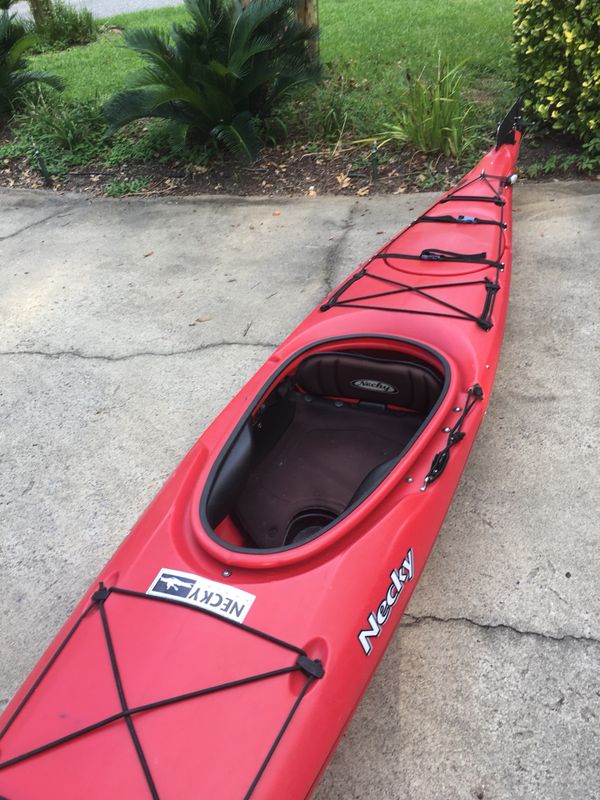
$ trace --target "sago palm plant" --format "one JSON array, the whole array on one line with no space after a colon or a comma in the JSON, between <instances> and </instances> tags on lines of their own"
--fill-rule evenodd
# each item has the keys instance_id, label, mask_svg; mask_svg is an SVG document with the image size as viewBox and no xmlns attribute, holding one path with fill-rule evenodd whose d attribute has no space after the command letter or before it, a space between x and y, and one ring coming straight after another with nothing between
<instances>
[{"instance_id":1,"label":"sago palm plant","mask_svg":"<svg viewBox=\"0 0 600 800\"><path fill-rule=\"evenodd\" d=\"M0 119L8 117L12 114L16 100L25 86L32 84L47 84L59 90L63 88L63 83L60 78L47 72L28 70L25 55L37 42L36 35L28 31L28 24L8 11L9 2L4 2L0 11Z\"/></svg>"},{"instance_id":2,"label":"sago palm plant","mask_svg":"<svg viewBox=\"0 0 600 800\"><path fill-rule=\"evenodd\" d=\"M183 131L189 143L201 143L214 136L240 157L250 160L257 156L261 143L261 121L270 117L279 102L297 86L318 80L321 73L320 63L310 57L306 44L316 36L316 30L302 25L294 16L295 0L254 0L245 9L239 0L184 0L192 21L186 25L174 25L169 36L152 29L129 30L125 34L126 44L141 55L146 63L143 71L133 77L128 88L115 94L104 107L112 132L134 120L149 117L160 117L174 121Z\"/></svg>"}]
</instances>

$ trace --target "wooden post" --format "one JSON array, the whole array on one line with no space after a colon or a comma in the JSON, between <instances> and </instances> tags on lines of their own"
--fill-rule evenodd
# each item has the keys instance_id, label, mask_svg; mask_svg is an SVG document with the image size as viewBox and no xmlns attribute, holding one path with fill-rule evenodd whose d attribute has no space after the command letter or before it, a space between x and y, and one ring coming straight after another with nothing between
<instances>
[{"instance_id":1,"label":"wooden post","mask_svg":"<svg viewBox=\"0 0 600 800\"><path fill-rule=\"evenodd\" d=\"M315 7L314 0L297 0L297 17L300 22L307 26L314 26L316 23Z\"/></svg>"},{"instance_id":2,"label":"wooden post","mask_svg":"<svg viewBox=\"0 0 600 800\"><path fill-rule=\"evenodd\" d=\"M299 21L307 27L314 27L317 23L317 15L315 5L315 0L296 0L296 14ZM316 58L319 54L319 41L317 39L312 41L308 45L309 51L312 56Z\"/></svg>"},{"instance_id":3,"label":"wooden post","mask_svg":"<svg viewBox=\"0 0 600 800\"><path fill-rule=\"evenodd\" d=\"M29 0L30 9L35 23L40 26L52 16L53 9L51 0Z\"/></svg>"}]
</instances>

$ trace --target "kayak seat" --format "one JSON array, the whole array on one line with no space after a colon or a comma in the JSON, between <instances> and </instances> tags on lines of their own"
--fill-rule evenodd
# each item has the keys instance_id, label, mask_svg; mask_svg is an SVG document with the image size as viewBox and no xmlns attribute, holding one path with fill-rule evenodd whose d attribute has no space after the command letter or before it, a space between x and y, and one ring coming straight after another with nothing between
<instances>
[{"instance_id":1,"label":"kayak seat","mask_svg":"<svg viewBox=\"0 0 600 800\"><path fill-rule=\"evenodd\" d=\"M344 352L328 352L309 357L300 365L295 378L297 385L310 394L389 404L409 409L417 413L426 414L434 404L441 390L441 378L430 368L421 362L391 359L362 353Z\"/></svg>"},{"instance_id":2,"label":"kayak seat","mask_svg":"<svg viewBox=\"0 0 600 800\"><path fill-rule=\"evenodd\" d=\"M257 413L246 422L223 460L209 492L206 509L209 522L214 529L228 516L239 530L250 549L281 549L298 545L317 536L347 510L361 502L389 473L419 430L440 395L443 382L441 376L427 365L409 357L385 358L379 352L331 351L309 357L266 398Z\"/></svg>"}]
</instances>

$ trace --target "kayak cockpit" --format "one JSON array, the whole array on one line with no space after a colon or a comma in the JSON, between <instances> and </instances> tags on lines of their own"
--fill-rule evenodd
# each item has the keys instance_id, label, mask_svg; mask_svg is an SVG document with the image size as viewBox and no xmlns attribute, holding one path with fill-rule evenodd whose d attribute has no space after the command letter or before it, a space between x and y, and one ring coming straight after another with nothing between
<instances>
[{"instance_id":1,"label":"kayak cockpit","mask_svg":"<svg viewBox=\"0 0 600 800\"><path fill-rule=\"evenodd\" d=\"M203 497L203 515L213 537L229 548L271 552L296 547L317 537L366 498L389 473L424 428L443 395L448 378L440 362L415 356L415 351L376 347L343 349L339 344L337 348L307 355L297 361L272 386L245 419L210 476Z\"/></svg>"}]
</instances>

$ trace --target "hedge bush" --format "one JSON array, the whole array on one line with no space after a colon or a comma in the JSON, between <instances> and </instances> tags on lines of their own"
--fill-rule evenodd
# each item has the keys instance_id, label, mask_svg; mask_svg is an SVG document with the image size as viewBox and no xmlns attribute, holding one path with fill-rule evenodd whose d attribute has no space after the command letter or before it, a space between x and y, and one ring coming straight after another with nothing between
<instances>
[{"instance_id":1,"label":"hedge bush","mask_svg":"<svg viewBox=\"0 0 600 800\"><path fill-rule=\"evenodd\" d=\"M586 147L600 153L600 0L516 0L514 22L514 51L520 85L525 101L525 107L531 109L540 120L557 130L576 136Z\"/></svg>"}]
</instances>

